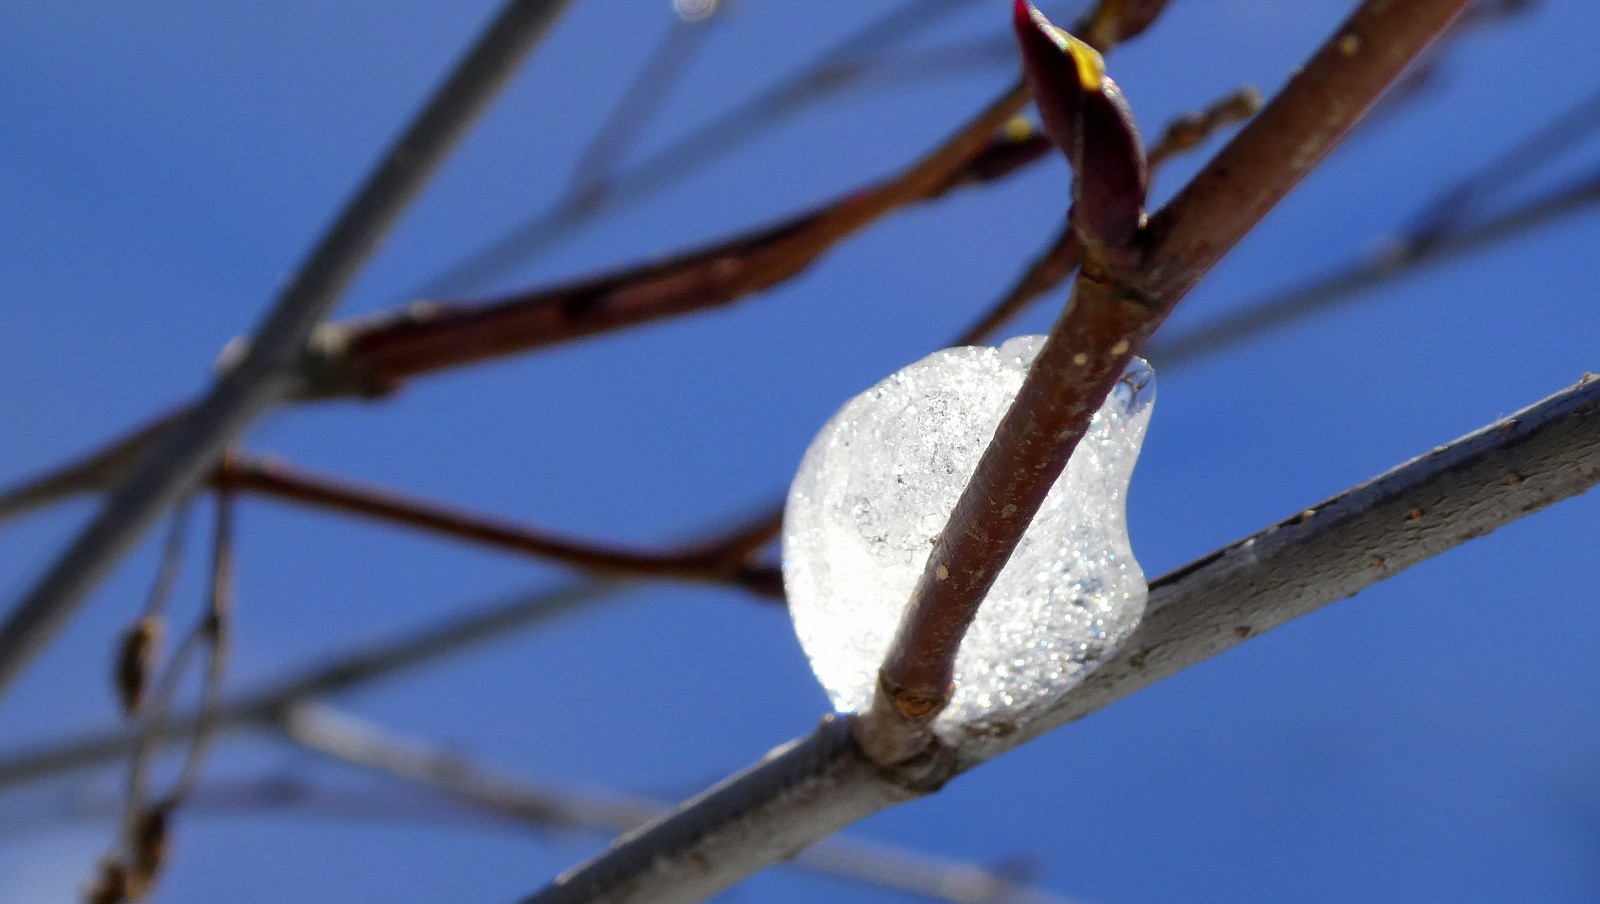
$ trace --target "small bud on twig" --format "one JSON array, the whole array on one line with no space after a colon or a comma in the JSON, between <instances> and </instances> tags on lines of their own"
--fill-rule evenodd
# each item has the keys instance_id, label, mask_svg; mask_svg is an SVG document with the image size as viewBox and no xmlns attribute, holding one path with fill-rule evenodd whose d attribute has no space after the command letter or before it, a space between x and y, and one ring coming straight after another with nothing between
<instances>
[{"instance_id":1,"label":"small bud on twig","mask_svg":"<svg viewBox=\"0 0 1600 904\"><path fill-rule=\"evenodd\" d=\"M86 904L120 904L128 900L126 873L122 865L114 859L106 858L100 863L98 871L92 881L85 890L84 897Z\"/></svg>"},{"instance_id":2,"label":"small bud on twig","mask_svg":"<svg viewBox=\"0 0 1600 904\"><path fill-rule=\"evenodd\" d=\"M157 805L146 810L139 815L131 839L131 848L125 882L128 898L132 900L143 898L152 888L170 853L169 822L169 806Z\"/></svg>"},{"instance_id":3,"label":"small bud on twig","mask_svg":"<svg viewBox=\"0 0 1600 904\"><path fill-rule=\"evenodd\" d=\"M1116 84L1106 75L1102 58L1092 46L1051 24L1039 11L1024 0L1016 0L1014 22L1021 50L1024 72L1046 133L1065 153L1074 172L1074 225L1089 248L1100 250L1123 249L1131 245L1144 220L1144 202L1148 185L1147 163L1132 112Z\"/></svg>"},{"instance_id":4,"label":"small bud on twig","mask_svg":"<svg viewBox=\"0 0 1600 904\"><path fill-rule=\"evenodd\" d=\"M163 631L163 621L159 615L147 615L135 622L123 635L116 658L114 680L119 702L125 715L135 716L142 708L150 681L157 664Z\"/></svg>"}]
</instances>

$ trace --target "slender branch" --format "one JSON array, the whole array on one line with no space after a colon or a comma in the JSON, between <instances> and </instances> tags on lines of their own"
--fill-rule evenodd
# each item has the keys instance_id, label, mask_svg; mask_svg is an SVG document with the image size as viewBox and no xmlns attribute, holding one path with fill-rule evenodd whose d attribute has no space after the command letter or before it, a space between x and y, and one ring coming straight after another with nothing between
<instances>
[{"instance_id":1,"label":"slender branch","mask_svg":"<svg viewBox=\"0 0 1600 904\"><path fill-rule=\"evenodd\" d=\"M542 590L520 596L314 664L240 694L215 710L212 723L217 733L256 728L271 722L284 707L385 679L578 611L590 611L597 602L614 601L637 585L613 579L594 579L553 590ZM135 728L120 727L18 753L0 761L0 788L115 762L131 753L142 734ZM199 727L200 716L191 713L165 721L153 737L156 742L166 745L183 742Z\"/></svg>"},{"instance_id":2,"label":"slender branch","mask_svg":"<svg viewBox=\"0 0 1600 904\"><path fill-rule=\"evenodd\" d=\"M395 388L407 378L728 304L792 278L832 248L891 211L936 196L954 184L972 184L970 169L985 149L996 144L995 134L1021 107L1025 97L1020 85L1008 90L948 140L897 176L765 229L677 257L608 275L484 302L447 305L422 304L343 326L338 345L347 350L347 367L379 386Z\"/></svg>"},{"instance_id":3,"label":"slender branch","mask_svg":"<svg viewBox=\"0 0 1600 904\"><path fill-rule=\"evenodd\" d=\"M321 704L301 704L285 710L277 725L285 739L342 763L372 770L440 793L478 809L548 829L584 829L620 833L632 830L670 811L670 806L649 799L610 793L602 794L538 785L479 764L457 753L404 737ZM995 871L876 844L834 837L795 855L793 866L938 900L1018 904L1070 904L1064 899L1027 886Z\"/></svg>"},{"instance_id":4,"label":"slender branch","mask_svg":"<svg viewBox=\"0 0 1600 904\"><path fill-rule=\"evenodd\" d=\"M604 193L619 160L630 150L686 72L709 32L708 27L723 7L713 7L706 17L695 19L674 15L673 22L600 127L578 155L579 163L568 180L567 193L570 202Z\"/></svg>"},{"instance_id":5,"label":"slender branch","mask_svg":"<svg viewBox=\"0 0 1600 904\"><path fill-rule=\"evenodd\" d=\"M423 297L457 296L498 275L514 264L524 263L607 210L648 198L789 118L812 103L860 79L874 52L906 40L972 0L905 0L826 51L799 72L707 122L609 181L604 194L569 194L565 200L527 220L429 280L419 294Z\"/></svg>"},{"instance_id":6,"label":"slender branch","mask_svg":"<svg viewBox=\"0 0 1600 904\"><path fill-rule=\"evenodd\" d=\"M728 304L792 278L832 248L892 211L941 196L954 188L996 180L1046 155L1048 142L1030 133L996 135L1024 104L1027 93L1018 82L943 143L896 176L845 195L804 214L699 251L613 274L484 302L448 305L418 304L399 312L343 326L329 344L346 350L343 372L326 391L339 393L361 384L392 389L408 378ZM1118 14L1127 20L1110 31L1126 40L1144 31L1153 16L1151 3L1134 3ZM339 375L341 368L335 360L329 369Z\"/></svg>"},{"instance_id":7,"label":"slender branch","mask_svg":"<svg viewBox=\"0 0 1600 904\"><path fill-rule=\"evenodd\" d=\"M7 689L29 660L50 641L97 583L174 501L191 491L218 459L224 447L265 410L295 393L302 355L313 332L415 196L570 0L510 0L347 206L289 282L236 365L217 380L212 389L142 456L139 464L106 499L101 510L0 626L0 693Z\"/></svg>"},{"instance_id":8,"label":"slender branch","mask_svg":"<svg viewBox=\"0 0 1600 904\"><path fill-rule=\"evenodd\" d=\"M567 564L596 574L719 583L737 587L766 598L782 600L781 579L772 567L752 561L743 537L694 543L658 551L638 551L566 537L531 525L518 524L437 502L431 502L390 490L303 470L283 461L254 456L229 456L212 479L217 486L326 510L334 510L423 530L443 536Z\"/></svg>"},{"instance_id":9,"label":"slender branch","mask_svg":"<svg viewBox=\"0 0 1600 904\"><path fill-rule=\"evenodd\" d=\"M1595 91L1540 126L1475 171L1438 192L1409 218L1413 224L1397 239L1363 258L1321 277L1244 307L1237 313L1169 341L1156 340L1147 354L1164 368L1185 365L1199 357L1280 328L1415 271L1485 249L1552 222L1584 212L1600 200L1600 170L1492 216L1469 219L1465 215L1491 193L1503 191L1570 148L1578 140L1600 126L1600 91ZM1453 26L1452 36L1463 30Z\"/></svg>"},{"instance_id":10,"label":"slender branch","mask_svg":"<svg viewBox=\"0 0 1600 904\"><path fill-rule=\"evenodd\" d=\"M395 391L404 379L731 303L788 279L847 233L828 239L809 229L856 197L848 195L830 204L720 243L660 261L496 300L446 305L416 303L397 311L319 327L307 354L298 402L346 397L373 398ZM126 474L162 432L190 410L187 406L71 463L24 480L0 493L0 523L65 499L106 489ZM1003 131L928 196L930 200L956 188L984 184L1002 178L1045 156L1051 144L1036 131Z\"/></svg>"},{"instance_id":11,"label":"slender branch","mask_svg":"<svg viewBox=\"0 0 1600 904\"><path fill-rule=\"evenodd\" d=\"M233 640L235 524L233 492L223 487L216 494L216 526L210 584L205 612L196 628L196 633L206 641L208 656L202 685L198 719L178 778L162 805L166 809L173 809L186 799L198 782L208 755L217 735L216 724L223 697L225 673Z\"/></svg>"},{"instance_id":12,"label":"slender branch","mask_svg":"<svg viewBox=\"0 0 1600 904\"><path fill-rule=\"evenodd\" d=\"M288 811L367 824L392 821L413 824L418 822L456 827L473 820L503 827L505 820L468 809L457 803L388 790L334 788L295 777L266 776L258 778L207 781L198 786L184 804L185 815L231 816L276 811ZM121 799L115 795L90 788L72 789L63 795L57 809L43 810L35 803L0 812L0 837L36 837L43 827L53 824L110 819L121 813Z\"/></svg>"},{"instance_id":13,"label":"slender branch","mask_svg":"<svg viewBox=\"0 0 1600 904\"><path fill-rule=\"evenodd\" d=\"M1596 88L1576 103L1537 128L1473 173L1443 191L1415 217L1415 225L1406 232L1419 236L1446 235L1463 216L1487 196L1497 192L1502 193L1577 145L1600 129L1600 88Z\"/></svg>"},{"instance_id":14,"label":"slender branch","mask_svg":"<svg viewBox=\"0 0 1600 904\"><path fill-rule=\"evenodd\" d=\"M0 495L0 524L38 509L80 495L105 489L124 477L151 447L159 436L189 413L187 406L155 418L105 446L76 460L8 487Z\"/></svg>"},{"instance_id":15,"label":"slender branch","mask_svg":"<svg viewBox=\"0 0 1600 904\"><path fill-rule=\"evenodd\" d=\"M1290 324L1350 302L1366 292L1431 267L1471 255L1522 236L1532 230L1593 210L1600 202L1600 171L1574 183L1554 190L1483 221L1437 234L1417 233L1320 278L1246 306L1235 313L1166 341L1154 341L1147 350L1150 359L1163 369L1189 365L1200 358L1269 333Z\"/></svg>"},{"instance_id":16,"label":"slender branch","mask_svg":"<svg viewBox=\"0 0 1600 904\"><path fill-rule=\"evenodd\" d=\"M440 305L421 301L398 311L320 327L304 359L299 401L346 397L373 397L394 391L407 378L731 303L790 278L831 247L892 208L941 197L951 190L999 180L1048 155L1050 142L1033 129L993 131L1006 117L995 113L1020 109L1024 96L1017 85L945 144L900 175L790 218L713 245L661 261L489 301ZM121 478L163 423L159 423L68 466L25 481L0 494L0 522L46 504L101 489ZM1134 20L1137 29L1118 25L1126 39L1150 24ZM952 0L916 0L939 8ZM971 143L980 136L988 143L973 151ZM930 184L926 176L945 171Z\"/></svg>"},{"instance_id":17,"label":"slender branch","mask_svg":"<svg viewBox=\"0 0 1600 904\"><path fill-rule=\"evenodd\" d=\"M934 740L928 726L950 697L956 651L979 606L1065 465L1093 415L1132 357L1193 285L1332 149L1402 70L1447 26L1469 0L1418 0L1404 4L1366 0L1251 123L1245 126L1148 225L1141 248L1089 249L1068 306L1057 321L933 548L880 674L878 693L858 726L880 762L915 756Z\"/></svg>"},{"instance_id":18,"label":"slender branch","mask_svg":"<svg viewBox=\"0 0 1600 904\"><path fill-rule=\"evenodd\" d=\"M875 812L936 790L955 775L1281 625L1600 483L1600 378L1592 378L1179 569L1153 582L1146 616L1130 641L1044 716L959 749L935 748L922 758L888 768L873 762L841 719L828 719L816 733L772 751L762 762L685 803L673 815L626 836L599 858L560 877L527 904L618 904L699 901Z\"/></svg>"}]
</instances>

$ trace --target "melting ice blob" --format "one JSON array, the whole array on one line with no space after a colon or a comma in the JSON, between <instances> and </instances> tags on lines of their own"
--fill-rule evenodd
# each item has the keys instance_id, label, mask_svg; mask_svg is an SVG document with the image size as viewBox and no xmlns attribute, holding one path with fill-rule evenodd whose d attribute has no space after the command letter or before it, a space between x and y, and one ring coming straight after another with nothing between
<instances>
[{"instance_id":1,"label":"melting ice blob","mask_svg":"<svg viewBox=\"0 0 1600 904\"><path fill-rule=\"evenodd\" d=\"M869 702L881 663L933 545L1045 338L1024 335L995 348L965 347L943 350L901 370L847 403L821 430L803 459L787 501L783 539L783 576L795 628L815 673L840 711L857 711ZM1156 393L1152 370L1136 358L1108 398L985 600L958 653L955 696L934 727L951 742L966 734L1000 733L1028 719L1049 701L1074 686L1126 640L1142 617L1148 589L1131 551L1125 524L1125 496Z\"/></svg>"}]
</instances>

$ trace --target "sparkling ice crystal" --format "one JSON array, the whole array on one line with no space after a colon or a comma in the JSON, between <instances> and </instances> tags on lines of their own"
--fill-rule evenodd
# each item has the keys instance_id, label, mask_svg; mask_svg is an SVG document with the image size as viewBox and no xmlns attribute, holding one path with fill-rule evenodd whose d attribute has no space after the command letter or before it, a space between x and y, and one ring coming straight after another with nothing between
<instances>
[{"instance_id":1,"label":"sparkling ice crystal","mask_svg":"<svg viewBox=\"0 0 1600 904\"><path fill-rule=\"evenodd\" d=\"M857 711L869 701L883 659L936 538L1045 338L1024 335L999 347L947 348L901 370L847 403L823 428L805 455L788 497L783 536L784 579L795 628L815 672L839 711ZM1132 554L1125 526L1125 496L1154 400L1153 372L1136 358L1106 401L979 611L957 657L955 697L934 726L947 739L1009 731L1081 680L1131 634L1143 613L1148 587Z\"/></svg>"}]
</instances>

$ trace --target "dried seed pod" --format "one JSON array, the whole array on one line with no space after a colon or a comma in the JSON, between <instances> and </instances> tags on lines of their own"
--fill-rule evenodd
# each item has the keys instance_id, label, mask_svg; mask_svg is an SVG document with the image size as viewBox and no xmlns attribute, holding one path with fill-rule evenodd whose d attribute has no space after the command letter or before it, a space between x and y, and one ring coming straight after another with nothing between
<instances>
[{"instance_id":1,"label":"dried seed pod","mask_svg":"<svg viewBox=\"0 0 1600 904\"><path fill-rule=\"evenodd\" d=\"M170 851L169 818L170 808L166 805L156 805L139 814L131 839L131 851L126 876L127 897L131 900L137 900L149 893L168 859Z\"/></svg>"},{"instance_id":2,"label":"dried seed pod","mask_svg":"<svg viewBox=\"0 0 1600 904\"><path fill-rule=\"evenodd\" d=\"M94 878L85 889L84 896L85 904L122 904L129 899L125 869L119 862L108 857L102 860Z\"/></svg>"},{"instance_id":3,"label":"dried seed pod","mask_svg":"<svg viewBox=\"0 0 1600 904\"><path fill-rule=\"evenodd\" d=\"M119 645L115 666L114 683L119 702L125 715L134 716L140 711L157 665L163 631L163 622L160 616L147 615L135 622L124 634Z\"/></svg>"}]
</instances>

